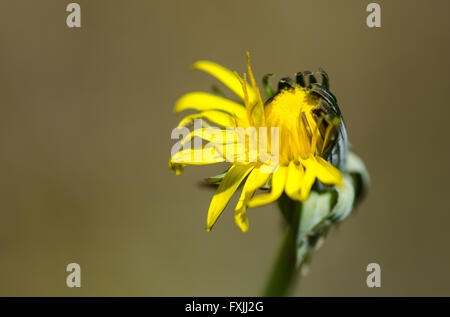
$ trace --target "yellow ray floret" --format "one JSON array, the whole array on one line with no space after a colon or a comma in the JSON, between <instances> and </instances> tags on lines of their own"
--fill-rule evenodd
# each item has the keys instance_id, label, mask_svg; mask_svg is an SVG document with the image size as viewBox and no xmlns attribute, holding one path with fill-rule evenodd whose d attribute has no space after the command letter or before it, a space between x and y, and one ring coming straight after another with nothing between
<instances>
[{"instance_id":1,"label":"yellow ray floret","mask_svg":"<svg viewBox=\"0 0 450 317\"><path fill-rule=\"evenodd\" d=\"M246 112L244 108L238 103L228 99L222 97L207 93L201 92L193 92L185 95L178 100L175 105L174 112L176 113L180 112L184 110L191 109L201 111L215 110L219 110L229 114L237 118L241 119L245 121L246 117Z\"/></svg>"},{"instance_id":2,"label":"yellow ray floret","mask_svg":"<svg viewBox=\"0 0 450 317\"><path fill-rule=\"evenodd\" d=\"M231 197L239 186L243 180L253 168L252 166L242 165L233 165L227 173L221 182L217 190L212 199L208 212L207 223L207 231L211 231L210 230L228 203Z\"/></svg>"},{"instance_id":3,"label":"yellow ray floret","mask_svg":"<svg viewBox=\"0 0 450 317\"><path fill-rule=\"evenodd\" d=\"M198 61L192 65L193 68L204 71L215 77L219 80L238 96L240 99L244 100L244 93L242 89L240 81L238 80L233 72L222 66L210 61ZM249 98L252 103L256 100L256 95L254 91L249 91Z\"/></svg>"},{"instance_id":4,"label":"yellow ray floret","mask_svg":"<svg viewBox=\"0 0 450 317\"><path fill-rule=\"evenodd\" d=\"M254 194L256 190L266 184L271 174L267 173L262 173L260 167L255 167L251 172L248 177L242 190L241 196L235 209L235 219L236 223L243 232L248 231L248 220L246 216L246 211L248 203Z\"/></svg>"}]
</instances>

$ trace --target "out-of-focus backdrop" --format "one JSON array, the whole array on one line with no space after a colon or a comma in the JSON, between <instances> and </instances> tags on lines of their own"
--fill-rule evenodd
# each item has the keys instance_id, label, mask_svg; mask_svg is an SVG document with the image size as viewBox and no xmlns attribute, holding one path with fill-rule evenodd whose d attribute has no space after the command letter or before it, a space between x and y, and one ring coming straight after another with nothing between
<instances>
[{"instance_id":1,"label":"out-of-focus backdrop","mask_svg":"<svg viewBox=\"0 0 450 317\"><path fill-rule=\"evenodd\" d=\"M210 234L205 231L206 214L213 191L197 185L200 180L217 172L217 167L191 167L177 177L166 168L173 143L170 134L180 118L171 112L176 98L192 90L209 90L216 81L206 74L188 69L191 63L200 59L210 59L239 72L245 71L245 51L250 50L256 77L273 72L275 80L301 70L323 68L330 74L332 91L337 95L353 146L367 164L373 184L368 197L349 219L331 231L322 249L314 256L310 272L295 289L294 295L347 296L450 296L450 218L448 186L450 153L448 145L450 108L450 28L449 1L380 1L382 28L367 28L367 1L195 1L81 1L82 27L69 29L66 24L68 1L0 1L0 295L84 296L247 296L260 294L282 238L282 220L275 204L249 210L250 230L245 235L235 226L232 207L227 208ZM66 285L66 264L73 262L81 264L82 288L70 290ZM370 289L366 286L366 266L373 261L381 265L382 288Z\"/></svg>"}]
</instances>

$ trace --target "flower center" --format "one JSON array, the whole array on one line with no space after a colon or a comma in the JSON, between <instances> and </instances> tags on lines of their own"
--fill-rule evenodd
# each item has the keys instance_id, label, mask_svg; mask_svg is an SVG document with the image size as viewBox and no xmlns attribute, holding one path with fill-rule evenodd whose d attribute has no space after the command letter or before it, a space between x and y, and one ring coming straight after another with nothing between
<instances>
[{"instance_id":1,"label":"flower center","mask_svg":"<svg viewBox=\"0 0 450 317\"><path fill-rule=\"evenodd\" d=\"M319 103L319 98L300 86L295 88L283 90L274 97L265 107L265 115L267 127L279 127L279 142L280 158L285 161L290 161L299 162L300 158L305 159L315 154L317 139L320 138L320 132L318 131L316 121L313 116L311 111L317 107Z\"/></svg>"}]
</instances>

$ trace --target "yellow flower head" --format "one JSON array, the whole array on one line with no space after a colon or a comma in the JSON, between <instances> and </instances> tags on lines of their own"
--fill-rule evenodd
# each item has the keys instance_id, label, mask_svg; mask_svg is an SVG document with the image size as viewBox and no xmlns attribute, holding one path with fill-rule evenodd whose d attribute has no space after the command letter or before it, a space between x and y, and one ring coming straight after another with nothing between
<instances>
[{"instance_id":1,"label":"yellow flower head","mask_svg":"<svg viewBox=\"0 0 450 317\"><path fill-rule=\"evenodd\" d=\"M315 77L310 73L298 73L296 82L290 79L281 79L277 93L273 94L265 76L264 83L269 99L264 103L254 78L247 52L248 83L246 74L242 77L219 65L208 61L199 61L192 66L213 75L239 97L241 101L234 101L219 95L200 92L193 92L185 95L178 100L175 106L175 113L188 109L196 109L199 113L189 115L182 119L178 127L180 129L198 119L202 119L202 125L185 136L181 143L183 147L197 137L210 144L181 150L173 153L168 166L177 174L182 172L186 164L209 164L227 161L232 165L224 174L208 180L219 185L210 205L207 218L207 230L210 230L239 186L244 183L239 201L235 209L235 219L237 224L244 232L248 230L247 207L255 207L271 203L276 200L284 193L292 200L303 201L307 200L312 187L317 179L321 186L340 186L342 182L342 173L331 163L343 149L334 147L342 123L339 116L329 111L329 102L334 96L315 82ZM206 121L223 128L211 131ZM322 71L323 85L328 86L326 74ZM254 195L258 189L269 190L265 193ZM309 76L310 81L307 87L303 81Z\"/></svg>"}]
</instances>

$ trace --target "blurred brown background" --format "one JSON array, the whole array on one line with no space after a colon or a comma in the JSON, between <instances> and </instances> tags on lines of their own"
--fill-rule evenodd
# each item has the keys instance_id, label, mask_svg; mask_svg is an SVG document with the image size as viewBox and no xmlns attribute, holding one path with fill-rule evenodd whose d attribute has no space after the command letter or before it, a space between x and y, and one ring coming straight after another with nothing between
<instances>
[{"instance_id":1,"label":"blurred brown background","mask_svg":"<svg viewBox=\"0 0 450 317\"><path fill-rule=\"evenodd\" d=\"M450 26L448 1L377 1L382 7L382 28L369 29L366 25L366 5L371 1L99 1L78 0L82 11L82 29L69 29L66 25L66 1L0 1L0 259L0 295L121 296L232 296L259 295L281 240L281 218L275 205L249 210L250 231L244 235L234 224L233 209L228 207L211 233L204 231L207 210L213 191L197 186L199 180L216 172L217 167L193 167L177 177L166 168L172 144L170 134L180 118L171 113L176 98L192 90L208 90L215 81L209 75L189 70L191 62L207 58L243 73L246 49L251 51L256 76L274 72L276 80L302 70L323 67L331 77L331 89L338 97L354 147L368 165L373 184L369 196L351 218L330 233L323 248L314 256L310 273L296 289L294 295L347 296L450 296L450 249L448 187L450 151L448 147ZM65 267L70 261L82 265L82 288L67 289ZM382 288L370 289L365 285L367 263L378 262L382 270Z\"/></svg>"}]
</instances>

